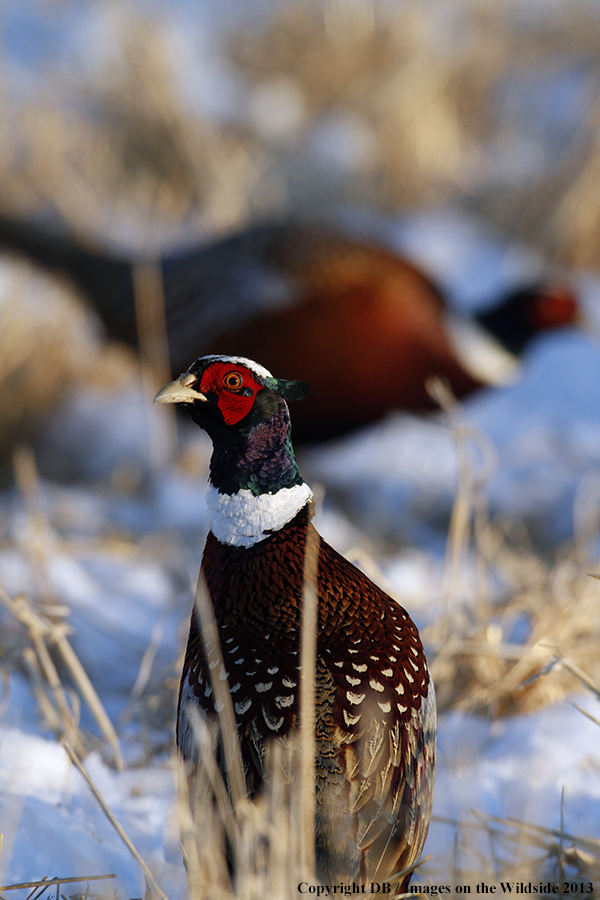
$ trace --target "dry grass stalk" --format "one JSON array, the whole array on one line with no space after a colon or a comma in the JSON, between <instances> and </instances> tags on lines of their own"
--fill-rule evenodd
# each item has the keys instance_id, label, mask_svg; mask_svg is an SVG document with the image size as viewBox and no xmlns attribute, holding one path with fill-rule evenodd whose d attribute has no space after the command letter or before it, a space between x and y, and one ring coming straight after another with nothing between
<instances>
[{"instance_id":1,"label":"dry grass stalk","mask_svg":"<svg viewBox=\"0 0 600 900\"><path fill-rule=\"evenodd\" d=\"M554 658L556 664L561 666L569 671L586 687L600 700L600 685L589 676L578 666L568 658L557 655Z\"/></svg>"},{"instance_id":2,"label":"dry grass stalk","mask_svg":"<svg viewBox=\"0 0 600 900\"><path fill-rule=\"evenodd\" d=\"M69 669L74 680L112 750L117 770L123 771L125 767L121 752L119 739L110 719L107 714L99 697L78 657L64 634L59 633L55 641L65 663Z\"/></svg>"},{"instance_id":3,"label":"dry grass stalk","mask_svg":"<svg viewBox=\"0 0 600 900\"><path fill-rule=\"evenodd\" d=\"M247 798L236 725L227 681L214 676L224 668L217 626L211 601L202 572L199 576L195 602L206 653L218 662L209 670L218 714L218 731L228 774L226 783L221 774L217 760L217 732L194 708L188 710L198 748L199 761L214 801L202 804L202 822L191 813L187 767L181 764L178 769L179 803L182 839L191 891L195 899L216 896L228 898L233 895L253 900L267 896L293 897L297 892L297 883L305 877L314 882L315 750L314 720L316 645L318 605L316 587L320 537L314 529L309 528L305 558L300 657L301 672L300 725L299 730L284 740L271 742L267 753L265 782L259 797L252 801ZM235 862L235 885L230 884L225 841Z\"/></svg>"},{"instance_id":4,"label":"dry grass stalk","mask_svg":"<svg viewBox=\"0 0 600 900\"><path fill-rule=\"evenodd\" d=\"M585 716L599 726L600 726L600 719L594 716L588 711L583 708L576 703L573 703L573 706Z\"/></svg>"},{"instance_id":5,"label":"dry grass stalk","mask_svg":"<svg viewBox=\"0 0 600 900\"><path fill-rule=\"evenodd\" d=\"M75 683L112 750L117 770L124 771L124 764L116 732L95 689L67 637L74 630L65 621L70 611L67 607L57 605L49 575L48 566L53 543L49 524L41 506L39 480L34 456L30 448L20 447L15 451L14 458L15 475L29 515L32 538L27 543L27 550L30 554L31 568L38 584L38 591L44 607L36 609L23 594L13 600L0 588L0 600L28 630L45 675L54 692L61 717L65 725L65 739L81 753L78 725L71 712L57 671L48 650L49 643L56 646Z\"/></svg>"},{"instance_id":6,"label":"dry grass stalk","mask_svg":"<svg viewBox=\"0 0 600 900\"><path fill-rule=\"evenodd\" d=\"M545 847L549 838L569 841L575 846L580 848L595 856L598 864L600 865L600 840L572 834L564 831L562 827L553 829L521 821L513 817L502 818L487 814L475 813L476 817L500 824L510 829L529 834L534 838L539 836L545 843Z\"/></svg>"},{"instance_id":7,"label":"dry grass stalk","mask_svg":"<svg viewBox=\"0 0 600 900\"><path fill-rule=\"evenodd\" d=\"M539 558L532 560L536 576L512 587L511 570L527 569L528 555L492 540L495 551L493 557L486 553L487 535L475 552L483 554L495 577L507 583L507 596L499 600L479 603L475 622L468 613L475 604L472 593L463 594L463 607L456 607L427 631L426 637L436 654L432 666L442 708L448 704L473 711L490 711L495 714L516 710L527 711L555 702L575 688L573 665L559 666L552 662L558 645L562 656L567 654L577 660L577 671L584 669L598 675L597 641L600 637L597 616L597 590L570 561L558 560L552 567L542 563ZM518 622L522 622L526 635L515 643L507 643L507 637ZM550 665L553 671L552 679L532 677ZM493 538L494 527L489 525L489 532Z\"/></svg>"},{"instance_id":8,"label":"dry grass stalk","mask_svg":"<svg viewBox=\"0 0 600 900\"><path fill-rule=\"evenodd\" d=\"M137 325L141 358L152 374L157 389L170 379L170 365L165 313L162 274L159 262L147 260L138 262L133 270Z\"/></svg>"},{"instance_id":9,"label":"dry grass stalk","mask_svg":"<svg viewBox=\"0 0 600 900\"><path fill-rule=\"evenodd\" d=\"M300 833L302 842L301 858L306 871L313 872L315 867L314 840L315 795L315 758L316 754L315 737L315 679L317 654L318 608L317 579L320 543L320 535L311 525L315 509L313 504L309 518L303 576L303 600L301 626L300 661L301 667L300 718L300 735L301 757L300 775L302 788L301 795Z\"/></svg>"},{"instance_id":10,"label":"dry grass stalk","mask_svg":"<svg viewBox=\"0 0 600 900\"><path fill-rule=\"evenodd\" d=\"M0 587L0 601L26 628L30 636L44 674L54 693L65 738L75 747L81 748L81 739L78 728L78 722L72 714L62 683L48 649L48 644L55 644L112 750L117 768L120 772L125 769L117 734L84 668L68 640L67 635L73 629L65 622L53 622L39 610L35 610L27 598L22 594L13 600Z\"/></svg>"},{"instance_id":11,"label":"dry grass stalk","mask_svg":"<svg viewBox=\"0 0 600 900\"><path fill-rule=\"evenodd\" d=\"M490 883L517 879L534 883L540 880L562 881L561 868L566 880L596 880L600 870L600 841L567 833L561 825L555 829L530 824L511 817L502 818L472 810L473 820L459 822L434 816L435 821L442 822L455 828L457 849L454 871L444 874L440 879L470 885L472 890L483 880Z\"/></svg>"},{"instance_id":12,"label":"dry grass stalk","mask_svg":"<svg viewBox=\"0 0 600 900\"><path fill-rule=\"evenodd\" d=\"M142 869L146 877L149 881L160 900L169 900L163 892L162 892L150 870L133 843L104 800L99 790L86 770L75 752L67 743L63 742L63 746L70 760L84 778L97 801L108 819L123 842Z\"/></svg>"},{"instance_id":13,"label":"dry grass stalk","mask_svg":"<svg viewBox=\"0 0 600 900\"><path fill-rule=\"evenodd\" d=\"M381 884L396 882L398 882L411 872L414 872L433 859L433 854L431 854L418 860L409 866L380 881ZM406 894L402 893L392 895L392 900L401 900L401 898L415 895L412 891Z\"/></svg>"},{"instance_id":14,"label":"dry grass stalk","mask_svg":"<svg viewBox=\"0 0 600 900\"><path fill-rule=\"evenodd\" d=\"M130 721L137 703L140 699L146 688L151 675L153 665L163 636L164 622L159 620L153 627L149 643L143 655L138 669L138 673L130 693L130 697L127 705L118 717L118 722L122 724Z\"/></svg>"},{"instance_id":15,"label":"dry grass stalk","mask_svg":"<svg viewBox=\"0 0 600 900\"><path fill-rule=\"evenodd\" d=\"M28 533L25 545L30 561L30 566L36 586L36 593L42 603L47 604L55 602L54 592L51 586L48 570L48 565L52 544L51 529L42 508L38 472L34 454L30 446L20 445L15 448L13 455L13 466L15 477L28 517Z\"/></svg>"},{"instance_id":16,"label":"dry grass stalk","mask_svg":"<svg viewBox=\"0 0 600 900\"><path fill-rule=\"evenodd\" d=\"M561 897L564 893L563 888L565 874L564 876L564 784L561 791L560 827L559 832L558 861L559 879L561 887L560 891Z\"/></svg>"},{"instance_id":17,"label":"dry grass stalk","mask_svg":"<svg viewBox=\"0 0 600 900\"><path fill-rule=\"evenodd\" d=\"M89 875L78 877L58 878L48 879L41 881L33 881L10 885L5 885L0 887L0 891L6 891L23 889L28 888L56 886L67 884L92 881L97 881L117 878L115 874L105 874L103 875Z\"/></svg>"},{"instance_id":18,"label":"dry grass stalk","mask_svg":"<svg viewBox=\"0 0 600 900\"><path fill-rule=\"evenodd\" d=\"M583 683L600 677L597 649L600 633L597 609L599 587L587 575L588 564L582 560L584 541L577 542L574 548L561 548L553 565L529 551L521 536L513 547L510 529L489 520L483 489L493 470L493 457L485 440L461 423L459 408L443 384L433 383L430 391L447 412L459 455L459 481L449 534L441 590L443 613L426 632L425 639L432 651L431 665L441 710L449 706L497 715L517 710L528 711L558 700L574 688L573 674ZM533 677L547 668L554 670L551 680ZM523 634L515 639L510 635L519 623ZM564 666L557 665L557 656L568 660Z\"/></svg>"},{"instance_id":19,"label":"dry grass stalk","mask_svg":"<svg viewBox=\"0 0 600 900\"><path fill-rule=\"evenodd\" d=\"M191 894L195 899L201 897L201 886L207 882L203 875L203 858L200 850L201 844L198 825L194 820L188 786L188 775L184 763L176 757L175 762L177 777L177 808L182 852ZM206 821L205 826L205 835L213 834L210 821ZM216 854L212 857L215 862L223 850L220 844L216 849Z\"/></svg>"},{"instance_id":20,"label":"dry grass stalk","mask_svg":"<svg viewBox=\"0 0 600 900\"><path fill-rule=\"evenodd\" d=\"M210 672L211 683L215 696L215 707L218 711L220 730L228 776L228 789L233 812L246 795L245 779L239 749L236 723L231 696L227 679L223 680L212 674L225 670L218 629L211 600L202 570L200 570L195 593L195 608L198 614L201 633L207 656L209 652L213 654L217 664Z\"/></svg>"},{"instance_id":21,"label":"dry grass stalk","mask_svg":"<svg viewBox=\"0 0 600 900\"><path fill-rule=\"evenodd\" d=\"M304 789L301 780L302 750L298 732L287 741L273 743L267 756L265 781L260 795L252 801L245 797L233 808L216 757L216 744L212 730L200 716L191 716L199 748L200 764L209 780L214 801L203 805L201 816L191 814L188 794L188 774L184 765L179 768L179 807L182 843L192 898L199 900L215 896L228 900L234 896L246 900L260 900L265 897L286 898L297 896L297 884L304 879L315 884L314 869L306 869L306 842L300 833ZM229 854L234 861L235 883L231 884L227 860ZM226 840L230 848L226 853Z\"/></svg>"},{"instance_id":22,"label":"dry grass stalk","mask_svg":"<svg viewBox=\"0 0 600 900\"><path fill-rule=\"evenodd\" d=\"M27 646L23 651L23 658L25 665L30 677L31 686L38 705L38 708L47 727L53 731L56 735L61 735L61 719L54 706L47 695L44 682L43 673L33 648ZM73 745L79 747L80 738L77 733Z\"/></svg>"},{"instance_id":23,"label":"dry grass stalk","mask_svg":"<svg viewBox=\"0 0 600 900\"><path fill-rule=\"evenodd\" d=\"M12 600L0 587L0 602L26 627L31 639L42 670L53 692L58 712L60 724L65 736L69 738L75 746L81 746L81 739L79 733L78 721L72 713L66 693L48 649L46 641L50 636L55 634L58 626L51 626L35 613L26 598L22 595Z\"/></svg>"},{"instance_id":24,"label":"dry grass stalk","mask_svg":"<svg viewBox=\"0 0 600 900\"><path fill-rule=\"evenodd\" d=\"M187 777L184 771L180 771L179 782L183 787L179 800L182 817L182 838L192 893L195 899L217 895L229 897L234 889L237 896L257 899L266 896L293 896L299 880L314 872L314 773L307 790L305 778L307 745L312 757L308 763L309 772L314 769L314 714L311 709L308 729L270 747L266 762L267 775L261 796L252 802L247 798L233 711L226 681L212 678L219 715L219 732L227 760L228 778L225 784L216 759L217 746L212 728L192 709L190 713L199 750L199 761L216 802L202 805L202 822L194 821L186 802ZM218 634L204 580L201 576L196 597L196 608L200 615L203 640L213 656ZM225 838L229 843L235 863L235 888L230 885L225 848ZM308 578L316 578L316 547L312 547L313 555L307 562ZM222 659L213 671L221 671ZM311 679L306 694L311 698ZM233 778L241 780L236 786Z\"/></svg>"},{"instance_id":25,"label":"dry grass stalk","mask_svg":"<svg viewBox=\"0 0 600 900\"><path fill-rule=\"evenodd\" d=\"M481 541L487 516L487 512L483 490L495 470L496 458L493 446L482 434L467 426L461 421L460 408L448 385L438 378L431 378L427 384L428 392L446 414L450 430L458 453L459 475L455 500L450 523L444 565L444 577L440 593L440 611L454 610L465 585L462 574L467 566L469 552L472 542L477 546ZM477 554L475 594L478 604L486 605L488 589L488 574L484 555ZM479 470L474 469L474 450L479 458Z\"/></svg>"},{"instance_id":26,"label":"dry grass stalk","mask_svg":"<svg viewBox=\"0 0 600 900\"><path fill-rule=\"evenodd\" d=\"M171 378L162 275L159 262L147 260L136 263L133 272L136 320L140 352L142 379L145 394L150 398ZM177 447L176 411L173 406L157 409L148 407L149 446L151 465L155 474L159 474L176 455Z\"/></svg>"}]
</instances>

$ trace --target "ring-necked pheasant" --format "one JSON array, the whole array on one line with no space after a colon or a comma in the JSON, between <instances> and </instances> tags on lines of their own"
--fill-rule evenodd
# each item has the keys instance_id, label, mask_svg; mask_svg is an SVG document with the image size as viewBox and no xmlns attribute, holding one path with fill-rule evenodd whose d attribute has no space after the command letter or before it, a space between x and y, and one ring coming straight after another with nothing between
<instances>
[{"instance_id":1,"label":"ring-necked pheasant","mask_svg":"<svg viewBox=\"0 0 600 900\"><path fill-rule=\"evenodd\" d=\"M173 376L185 369L199 353L231 353L261 360L271 371L285 371L293 378L305 377L311 383L311 395L295 417L295 440L320 440L375 420L392 409L424 410L434 406L424 386L430 375L445 377L457 397L504 378L511 357L499 347L518 355L537 332L574 323L578 305L571 289L563 284L533 284L509 295L472 322L472 328L448 312L442 291L424 272L406 260L372 243L354 240L333 229L319 224L286 223L255 226L214 243L168 256L160 261L163 278L167 335ZM110 336L137 345L133 260L92 249L72 235L55 235L33 224L0 216L0 241L22 251L44 265L64 272L90 297ZM487 336L487 343L475 358L464 350L473 346L475 334Z\"/></svg>"},{"instance_id":2,"label":"ring-necked pheasant","mask_svg":"<svg viewBox=\"0 0 600 900\"><path fill-rule=\"evenodd\" d=\"M300 475L290 440L290 420L286 400L304 398L308 389L306 383L275 378L264 367L244 358L213 355L198 359L182 376L159 391L154 402L181 404L213 441L208 498L210 525L201 568L211 598L218 627L225 671L215 670L214 677L227 678L236 719L247 790L252 798L261 789L265 743L287 736L297 724L299 704L299 636L305 550L310 524L311 491ZM417 861L423 847L431 814L436 736L436 714L434 690L419 635L407 612L321 539L317 575L318 613L316 681L316 872L322 881L381 881ZM177 740L181 754L194 768L193 708L206 716L216 715L210 669L195 613L192 617L179 697Z\"/></svg>"}]
</instances>

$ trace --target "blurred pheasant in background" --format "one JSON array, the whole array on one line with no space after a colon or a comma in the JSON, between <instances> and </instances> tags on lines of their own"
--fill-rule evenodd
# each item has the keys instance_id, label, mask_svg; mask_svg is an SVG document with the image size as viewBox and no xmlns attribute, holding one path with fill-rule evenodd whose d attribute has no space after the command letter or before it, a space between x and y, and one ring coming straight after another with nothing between
<instances>
[{"instance_id":1,"label":"blurred pheasant in background","mask_svg":"<svg viewBox=\"0 0 600 900\"><path fill-rule=\"evenodd\" d=\"M510 294L494 308L468 321L449 313L442 291L418 267L375 244L354 240L325 225L287 223L255 226L214 243L169 255L160 260L171 371L174 375L186 368L198 353L231 353L261 360L271 369L308 379L312 393L294 422L297 441L327 439L374 420L392 409L422 410L434 406L424 387L429 376L445 377L456 396L463 396L485 384L505 381L517 355L538 331L570 325L577 317L578 303L570 288L563 284L533 284ZM73 235L58 235L29 222L0 216L0 241L45 266L67 275L91 300L110 336L135 346L138 342L134 280L135 260L88 247Z\"/></svg>"},{"instance_id":2,"label":"blurred pheasant in background","mask_svg":"<svg viewBox=\"0 0 600 900\"><path fill-rule=\"evenodd\" d=\"M209 356L198 359L185 373L158 392L154 402L183 404L193 421L207 432L213 443L208 501L210 525L201 568L214 610L223 660L221 668L215 646L203 641L195 611L192 618L181 683L176 741L188 768L190 794L198 825L207 820L202 804L210 801L211 789L196 738L194 714L213 722L221 707L213 681L227 682L234 711L247 794L255 800L267 775L266 757L270 743L287 738L298 724L300 683L300 640L305 554L313 529L310 512L313 495L299 473L290 438L290 419L286 401L306 397L307 384L275 378L262 366L237 356ZM315 699L316 788L315 841L317 876L323 883L383 881L415 863L422 852L431 815L436 739L435 693L419 635L407 612L321 539L317 567L318 618ZM355 385L349 374L345 391L352 397ZM411 875L397 879L405 890ZM221 760L222 775L227 782L227 764Z\"/></svg>"}]
</instances>

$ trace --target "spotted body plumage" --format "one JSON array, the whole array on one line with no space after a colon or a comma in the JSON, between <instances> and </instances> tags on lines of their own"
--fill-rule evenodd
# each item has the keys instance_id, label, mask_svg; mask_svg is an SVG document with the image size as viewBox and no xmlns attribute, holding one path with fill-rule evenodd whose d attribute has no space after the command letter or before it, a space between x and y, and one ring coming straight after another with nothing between
<instances>
[{"instance_id":1,"label":"spotted body plumage","mask_svg":"<svg viewBox=\"0 0 600 900\"><path fill-rule=\"evenodd\" d=\"M201 405L191 411L212 436L215 449L211 466L213 488L224 503L217 536L209 531L201 567L218 625L222 659L203 641L194 612L183 670L178 713L177 743L194 776L197 750L193 726L194 714L214 719L219 710L213 687L215 679L227 680L234 711L248 796L256 797L266 776L265 763L269 741L286 739L298 723L300 682L300 632L305 553L311 521L310 508L286 432L282 454L281 423L287 421L287 409L280 395L294 390L272 379L256 394L249 422L235 425L234 440L226 422L229 398L221 392L212 407L193 384L214 384L214 364L208 359L198 361L181 380L168 387L168 396L187 397L182 385L190 390L189 399L175 401ZM405 610L325 542L320 542L317 578L318 610L315 724L316 747L316 801L315 844L318 876L323 880L380 881L415 862L422 851L431 813L435 749L435 698L418 631ZM256 495L271 506L273 528L266 531L249 504L246 534L239 536L237 519L228 532L226 512L239 492L256 490L256 471L268 472L267 489ZM262 466L259 453L275 441L277 449ZM295 502L281 503L282 490ZM252 380L267 378L251 369Z\"/></svg>"}]
</instances>

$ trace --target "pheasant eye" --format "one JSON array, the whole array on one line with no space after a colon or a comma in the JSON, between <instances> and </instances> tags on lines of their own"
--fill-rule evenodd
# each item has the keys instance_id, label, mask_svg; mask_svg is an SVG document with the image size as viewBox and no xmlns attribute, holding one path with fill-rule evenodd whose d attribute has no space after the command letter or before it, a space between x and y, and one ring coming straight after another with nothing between
<instances>
[{"instance_id":1,"label":"pheasant eye","mask_svg":"<svg viewBox=\"0 0 600 900\"><path fill-rule=\"evenodd\" d=\"M235 372L230 372L225 376L224 381L224 386L229 389L235 390L241 387L243 383L242 377L239 373Z\"/></svg>"}]
</instances>

